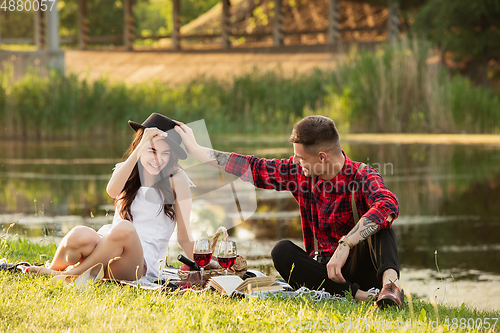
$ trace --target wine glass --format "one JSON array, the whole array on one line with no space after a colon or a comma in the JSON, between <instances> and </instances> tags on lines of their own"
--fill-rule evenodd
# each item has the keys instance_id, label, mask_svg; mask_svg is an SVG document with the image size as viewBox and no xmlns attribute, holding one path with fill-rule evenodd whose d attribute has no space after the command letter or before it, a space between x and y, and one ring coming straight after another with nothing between
<instances>
[{"instance_id":1,"label":"wine glass","mask_svg":"<svg viewBox=\"0 0 500 333\"><path fill-rule=\"evenodd\" d=\"M225 275L227 275L227 273L228 269L234 265L236 258L237 251L236 244L234 241L221 241L219 245L219 251L218 249L217 259L219 263L225 270Z\"/></svg>"},{"instance_id":2,"label":"wine glass","mask_svg":"<svg viewBox=\"0 0 500 333\"><path fill-rule=\"evenodd\" d=\"M201 276L203 280L203 271L205 266L210 262L212 254L211 251L211 242L207 239L199 239L201 240L196 240L194 246L193 257L194 261L200 266L201 270Z\"/></svg>"}]
</instances>

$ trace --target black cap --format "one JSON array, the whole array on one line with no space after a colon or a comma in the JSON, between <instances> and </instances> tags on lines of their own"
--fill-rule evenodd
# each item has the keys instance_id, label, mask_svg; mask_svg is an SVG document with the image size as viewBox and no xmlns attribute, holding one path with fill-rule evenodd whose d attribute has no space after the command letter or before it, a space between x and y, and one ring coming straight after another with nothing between
<instances>
[{"instance_id":1,"label":"black cap","mask_svg":"<svg viewBox=\"0 0 500 333\"><path fill-rule=\"evenodd\" d=\"M172 150L174 150L177 157L183 160L187 158L187 153L179 146L182 142L182 138L174 129L175 126L178 126L174 121L167 117L163 115L157 113L153 113L141 124L129 120L128 124L136 131L141 128L150 128L155 127L167 133L167 137L163 138L170 144Z\"/></svg>"}]
</instances>

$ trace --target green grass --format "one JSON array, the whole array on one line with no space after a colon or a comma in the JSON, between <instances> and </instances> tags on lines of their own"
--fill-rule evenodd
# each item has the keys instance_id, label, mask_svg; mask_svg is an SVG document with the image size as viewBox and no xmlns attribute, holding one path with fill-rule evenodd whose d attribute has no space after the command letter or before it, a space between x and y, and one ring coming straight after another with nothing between
<instances>
[{"instance_id":1,"label":"green grass","mask_svg":"<svg viewBox=\"0 0 500 333\"><path fill-rule=\"evenodd\" d=\"M352 51L332 70L315 70L305 74L285 73L281 70L265 72L256 70L223 80L207 77L202 77L172 87L159 82L132 84L110 81L104 77L93 81L79 78L75 75L52 72L47 78L31 72L18 82L12 82L12 70L6 64L0 72L0 120L7 128L0 136L10 138L45 138L64 137L77 138L130 133L126 121L130 119L141 122L153 112L158 112L186 123L204 118L210 134L289 134L294 123L306 115L321 114L331 117L343 131L361 132L442 133L500 133L500 96L492 90L473 86L468 80L460 76L452 76L438 64L428 64L430 46L422 41L405 39L395 46L385 45L376 52Z\"/></svg>"},{"instance_id":2,"label":"green grass","mask_svg":"<svg viewBox=\"0 0 500 333\"><path fill-rule=\"evenodd\" d=\"M0 50L15 51L36 51L37 49L36 45L24 44L1 44L0 42Z\"/></svg>"},{"instance_id":3,"label":"green grass","mask_svg":"<svg viewBox=\"0 0 500 333\"><path fill-rule=\"evenodd\" d=\"M309 298L287 299L276 298L264 300L250 299L229 299L215 293L191 294L164 293L140 290L108 284L99 284L85 291L80 291L57 284L52 284L47 278L0 271L0 326L4 332L36 331L41 332L67 332L71 331L86 332L191 332L206 331L229 332L314 331L333 331L342 324L347 328L342 331L359 331L364 332L377 331L376 326L397 329L406 325L414 325L407 331L418 332L434 332L433 325L440 329L455 331L452 327L454 318L472 318L478 322L488 318L498 317L498 313L476 311L463 304L459 308L435 305L416 299L409 300L409 306L402 310L393 309L382 311L377 310L369 303L330 301L316 302ZM37 260L42 255L53 256L55 245L44 246L25 240L3 237L0 247L0 257L5 257L12 262L19 260Z\"/></svg>"}]
</instances>

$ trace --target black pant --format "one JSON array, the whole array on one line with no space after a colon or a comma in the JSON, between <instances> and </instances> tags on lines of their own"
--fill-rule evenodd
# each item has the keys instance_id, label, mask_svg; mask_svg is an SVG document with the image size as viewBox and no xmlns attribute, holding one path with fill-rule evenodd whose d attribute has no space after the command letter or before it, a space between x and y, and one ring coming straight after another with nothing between
<instances>
[{"instance_id":1,"label":"black pant","mask_svg":"<svg viewBox=\"0 0 500 333\"><path fill-rule=\"evenodd\" d=\"M336 283L328 278L326 263L322 264L310 257L306 252L289 240L281 240L274 247L271 254L275 267L282 277L294 288L298 288L302 286L315 290L323 288L329 293L343 295L345 291L350 291L354 297L358 289L366 291L373 287L381 289L383 273L388 269L394 269L399 277L399 262L397 250L397 244L393 230L389 228L381 230L367 239L357 244L349 255L342 269L342 274L347 283Z\"/></svg>"}]
</instances>

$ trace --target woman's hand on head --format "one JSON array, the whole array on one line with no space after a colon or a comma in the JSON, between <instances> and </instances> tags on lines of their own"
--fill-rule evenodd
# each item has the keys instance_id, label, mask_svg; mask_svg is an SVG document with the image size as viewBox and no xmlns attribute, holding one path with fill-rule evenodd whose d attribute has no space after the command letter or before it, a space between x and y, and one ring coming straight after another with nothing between
<instances>
[{"instance_id":1,"label":"woman's hand on head","mask_svg":"<svg viewBox=\"0 0 500 333\"><path fill-rule=\"evenodd\" d=\"M157 128L145 128L141 140L133 152L127 159L127 160L115 168L106 188L107 193L113 198L117 198L123 190L127 181L133 172L134 168L144 151L150 147L152 140L153 142L163 139L167 134Z\"/></svg>"},{"instance_id":2,"label":"woman's hand on head","mask_svg":"<svg viewBox=\"0 0 500 333\"><path fill-rule=\"evenodd\" d=\"M174 127L174 129L181 137L185 147L188 154L193 154L194 150L199 147L199 145L196 141L194 134L191 128L179 121L178 121L173 120L179 125Z\"/></svg>"},{"instance_id":3,"label":"woman's hand on head","mask_svg":"<svg viewBox=\"0 0 500 333\"><path fill-rule=\"evenodd\" d=\"M152 140L154 144L154 142L163 138L167 136L167 133L166 133L155 127L151 127L153 128L145 128L144 131L141 141L137 147L137 155L139 156L141 155L144 148L149 146Z\"/></svg>"}]
</instances>

